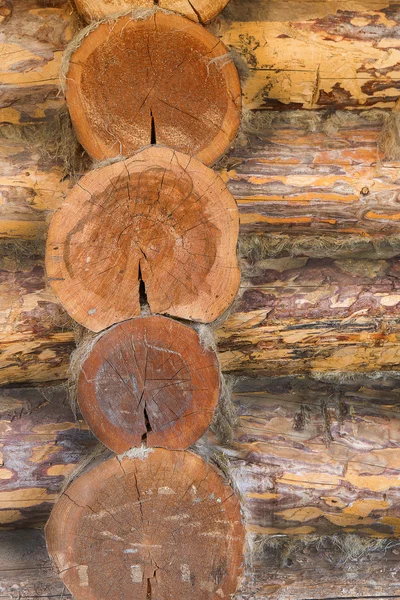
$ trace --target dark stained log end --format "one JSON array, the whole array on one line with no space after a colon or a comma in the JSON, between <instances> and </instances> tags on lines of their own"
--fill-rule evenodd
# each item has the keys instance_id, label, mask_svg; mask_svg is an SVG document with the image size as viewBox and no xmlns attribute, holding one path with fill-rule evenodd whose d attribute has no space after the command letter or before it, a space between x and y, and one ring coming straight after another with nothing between
<instances>
[{"instance_id":1,"label":"dark stained log end","mask_svg":"<svg viewBox=\"0 0 400 600\"><path fill-rule=\"evenodd\" d=\"M77 322L94 331L100 331L111 325L140 315L140 291L144 291L152 313L167 314L194 321L211 322L223 313L234 300L239 286L240 274L236 255L239 221L236 203L220 177L195 159L164 147L155 146L144 150L131 158L91 172L82 178L69 195L66 202L54 216L49 231L46 254L46 268L53 289L68 312Z\"/></svg>"},{"instance_id":2,"label":"dark stained log end","mask_svg":"<svg viewBox=\"0 0 400 600\"><path fill-rule=\"evenodd\" d=\"M155 142L198 157L203 163L210 165L226 151L236 134L239 126L241 102L241 89L238 74L225 46L212 34L202 27L180 16L157 11L147 18L135 20L130 15L111 22L104 22L84 37L80 46L72 55L66 79L67 85L66 97L73 124L80 142L93 158L102 160L118 156L128 156L145 146Z\"/></svg>"},{"instance_id":3,"label":"dark stained log end","mask_svg":"<svg viewBox=\"0 0 400 600\"><path fill-rule=\"evenodd\" d=\"M181 598L196 600L226 598L237 590L244 557L244 532L237 498L214 469L197 456L189 452L177 452L158 449L145 451L141 458L112 458L93 468L75 481L59 500L53 511L45 531L48 550L63 581L76 600L99 599L109 598L109 591L112 586L115 597L143 600L150 597Z\"/></svg>"},{"instance_id":4,"label":"dark stained log end","mask_svg":"<svg viewBox=\"0 0 400 600\"><path fill-rule=\"evenodd\" d=\"M149 447L162 447L172 449L185 449L198 440L210 425L219 394L219 368L216 353L202 348L198 335L193 329L165 317L153 316L137 318L118 325L105 333L96 343L82 366L78 386L78 402L83 415L92 432L106 445L119 454L144 443Z\"/></svg>"}]
</instances>

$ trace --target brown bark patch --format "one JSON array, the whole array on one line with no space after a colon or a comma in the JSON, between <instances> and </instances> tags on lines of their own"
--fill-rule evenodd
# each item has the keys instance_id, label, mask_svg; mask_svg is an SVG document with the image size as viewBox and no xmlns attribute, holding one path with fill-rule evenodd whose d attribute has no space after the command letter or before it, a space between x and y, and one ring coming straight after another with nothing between
<instances>
[{"instance_id":1,"label":"brown bark patch","mask_svg":"<svg viewBox=\"0 0 400 600\"><path fill-rule=\"evenodd\" d=\"M94 346L82 367L78 387L78 400L83 415L90 428L99 439L115 452L123 452L144 442L149 446L158 446L174 449L185 449L199 439L210 424L218 398L219 386L219 371L217 358L214 352L202 349L197 333L191 328L166 317L150 316L137 318L118 325L103 335Z\"/></svg>"},{"instance_id":2,"label":"brown bark patch","mask_svg":"<svg viewBox=\"0 0 400 600\"><path fill-rule=\"evenodd\" d=\"M240 277L236 254L238 230L238 211L234 200L220 177L197 160L165 148L153 147L139 153L127 161L116 163L89 173L75 186L64 205L54 216L49 231L46 256L46 267L53 289L71 316L87 328L97 331L140 314L140 294L149 303L151 311L203 322L213 321L227 309L237 293Z\"/></svg>"},{"instance_id":3,"label":"brown bark patch","mask_svg":"<svg viewBox=\"0 0 400 600\"><path fill-rule=\"evenodd\" d=\"M237 72L227 53L227 49L215 36L199 25L177 15L157 11L147 18L136 20L127 15L115 21L104 22L82 39L80 46L72 55L67 76L67 101L79 140L92 157L102 160L120 155L128 156L142 147L155 142L196 156L206 164L211 164L225 152L234 138L238 128L241 103L241 90Z\"/></svg>"},{"instance_id":4,"label":"brown bark patch","mask_svg":"<svg viewBox=\"0 0 400 600\"><path fill-rule=\"evenodd\" d=\"M189 452L177 452L160 449L148 452L142 459L114 458L102 463L76 480L58 502L46 527L46 537L49 552L62 579L76 600L123 598L160 600L164 598L181 598L187 600L198 600L228 598L236 589L243 559L244 529L242 525L238 500L232 490L212 468L199 457Z\"/></svg>"}]
</instances>

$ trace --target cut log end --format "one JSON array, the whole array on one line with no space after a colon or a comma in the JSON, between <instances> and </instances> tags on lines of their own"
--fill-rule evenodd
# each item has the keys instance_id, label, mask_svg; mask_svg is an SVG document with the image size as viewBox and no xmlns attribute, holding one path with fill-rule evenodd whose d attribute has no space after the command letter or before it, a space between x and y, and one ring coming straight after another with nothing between
<instances>
[{"instance_id":1,"label":"cut log end","mask_svg":"<svg viewBox=\"0 0 400 600\"><path fill-rule=\"evenodd\" d=\"M46 539L49 552L63 581L76 600L123 598L142 600L150 598L183 598L193 600L228 598L236 590L243 560L244 533L238 501L232 490L213 469L197 456L188 452L176 452L158 449L141 458L109 459L86 473L73 483L54 508L46 529Z\"/></svg>"},{"instance_id":2,"label":"cut log end","mask_svg":"<svg viewBox=\"0 0 400 600\"><path fill-rule=\"evenodd\" d=\"M137 21L127 16L111 22L105 22L87 35L72 56L67 76L67 100L73 124L80 142L93 158L102 160L121 155L129 156L139 149L152 143L163 144L196 157L209 166L227 150L238 130L241 102L241 91L238 75L225 46L213 35L204 28L178 15L155 12L152 16Z\"/></svg>"},{"instance_id":3,"label":"cut log end","mask_svg":"<svg viewBox=\"0 0 400 600\"><path fill-rule=\"evenodd\" d=\"M219 369L216 353L202 349L197 333L191 328L166 317L141 317L116 326L103 335L94 346L82 367L78 387L78 400L83 415L93 433L112 450L119 453L144 443L148 446L157 446L172 449L185 449L198 440L209 426L218 399L219 385Z\"/></svg>"},{"instance_id":4,"label":"cut log end","mask_svg":"<svg viewBox=\"0 0 400 600\"><path fill-rule=\"evenodd\" d=\"M185 16L196 22L200 22L204 23L209 21L219 14L227 4L229 0L74 0L78 11L89 21L93 21L102 19L113 14L133 9L151 9L156 6L163 9L170 10Z\"/></svg>"},{"instance_id":5,"label":"cut log end","mask_svg":"<svg viewBox=\"0 0 400 600\"><path fill-rule=\"evenodd\" d=\"M46 258L47 273L55 292L66 309L75 320L93 331L100 331L111 325L141 315L140 292L153 312L203 322L212 322L227 309L237 294L240 277L236 254L238 231L238 213L236 203L220 177L197 160L165 148L151 147L129 159L88 173L73 189L66 202L53 218L48 235Z\"/></svg>"}]
</instances>

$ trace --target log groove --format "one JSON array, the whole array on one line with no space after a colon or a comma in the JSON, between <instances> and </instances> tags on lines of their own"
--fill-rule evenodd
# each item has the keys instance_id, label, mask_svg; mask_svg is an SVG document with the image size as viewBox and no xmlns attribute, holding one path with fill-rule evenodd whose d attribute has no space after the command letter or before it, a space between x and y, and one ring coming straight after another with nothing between
<instances>
[{"instance_id":1,"label":"log groove","mask_svg":"<svg viewBox=\"0 0 400 600\"><path fill-rule=\"evenodd\" d=\"M64 583L77 600L85 600L92 597L98 600L109 600L114 597L157 598L213 599L228 596L236 591L243 561L244 535L238 500L216 471L194 454L156 449L139 458L109 459L78 478L61 497L54 509L45 530L48 550Z\"/></svg>"},{"instance_id":2,"label":"log groove","mask_svg":"<svg viewBox=\"0 0 400 600\"><path fill-rule=\"evenodd\" d=\"M95 344L82 366L78 384L78 402L83 415L92 432L114 452L121 453L144 442L149 447L153 446L174 449L185 449L198 440L210 425L219 394L219 366L215 353L202 348L197 333L191 328L166 317L140 317L116 326L104 334Z\"/></svg>"},{"instance_id":3,"label":"log groove","mask_svg":"<svg viewBox=\"0 0 400 600\"><path fill-rule=\"evenodd\" d=\"M225 46L203 27L180 16L156 11L152 16L139 20L124 16L114 22L104 22L84 37L80 46L72 55L66 79L67 88L66 97L71 116L79 141L93 158L102 160L118 156L127 156L147 145L157 143L195 156L209 166L224 153L234 138L238 128L241 103L241 88L236 68L229 59Z\"/></svg>"},{"instance_id":4,"label":"log groove","mask_svg":"<svg viewBox=\"0 0 400 600\"><path fill-rule=\"evenodd\" d=\"M49 231L46 254L46 268L53 289L68 312L75 320L93 331L99 331L109 326L140 314L140 290L142 281L151 313L161 313L196 321L211 322L228 308L237 293L240 277L236 254L238 230L238 211L234 200L219 176L197 160L163 147L150 147L128 160L95 170L83 177L70 194L67 201L54 216Z\"/></svg>"}]
</instances>

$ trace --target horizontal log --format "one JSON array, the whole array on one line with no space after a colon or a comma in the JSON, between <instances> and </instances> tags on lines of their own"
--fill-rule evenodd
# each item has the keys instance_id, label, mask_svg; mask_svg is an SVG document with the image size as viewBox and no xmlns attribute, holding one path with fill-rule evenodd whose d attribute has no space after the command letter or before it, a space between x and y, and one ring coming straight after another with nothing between
<instances>
[{"instance_id":1,"label":"horizontal log","mask_svg":"<svg viewBox=\"0 0 400 600\"><path fill-rule=\"evenodd\" d=\"M257 534L284 534L293 535L316 534L331 534L341 531L388 537L400 535L400 500L399 441L400 437L399 376L371 377L360 376L347 378L343 375L332 381L305 377L276 377L239 380L234 387L233 400L239 417L231 445L222 449L229 457L229 475L242 496L248 531Z\"/></svg>"},{"instance_id":2,"label":"horizontal log","mask_svg":"<svg viewBox=\"0 0 400 600\"><path fill-rule=\"evenodd\" d=\"M230 316L216 332L219 359L224 372L237 374L296 374L316 371L331 372L346 370L366 372L399 370L400 332L397 314L400 303L400 276L396 258L374 260L359 258L311 258L306 256L267 258L263 255L251 260L260 249L255 245L254 253L247 247L249 260L242 263L241 298L237 300ZM46 283L42 256L24 258L23 267L12 259L7 260L1 272L0 295L2 299L0 346L3 351L0 380L2 385L19 382L32 383L66 379L70 354L74 348L74 338L70 321Z\"/></svg>"},{"instance_id":3,"label":"horizontal log","mask_svg":"<svg viewBox=\"0 0 400 600\"><path fill-rule=\"evenodd\" d=\"M349 536L309 540L304 539L295 544L283 535L279 540L265 536L260 542L263 550L248 568L241 590L235 596L236 600L313 600L339 598L347 600L382 598L400 599L400 565L398 547L384 541L379 546L365 539L358 554L343 564L343 557L348 556L347 548L352 546L357 552L357 540ZM41 598L43 600L72 598L53 569L47 554L43 533L39 530L0 532L2 552L0 559L0 597L8 600Z\"/></svg>"},{"instance_id":4,"label":"horizontal log","mask_svg":"<svg viewBox=\"0 0 400 600\"><path fill-rule=\"evenodd\" d=\"M239 380L234 387L233 400L238 417L231 443L222 446L210 432L203 441L212 453L223 454L225 471L241 496L248 532L252 534L293 535L315 534L322 535L344 532L387 537L400 536L400 484L399 469L400 413L398 408L400 400L399 376L356 376L326 381L303 377L276 377ZM39 526L45 521L66 477L82 456L95 446L96 442L83 423L76 421L68 404L64 387L24 388L0 389L2 429L0 439L2 455L0 505L0 524L7 527Z\"/></svg>"},{"instance_id":5,"label":"horizontal log","mask_svg":"<svg viewBox=\"0 0 400 600\"><path fill-rule=\"evenodd\" d=\"M244 59L250 74L244 85L244 100L247 108L322 108L326 107L347 108L393 107L399 96L399 53L397 41L399 33L399 3L391 0L315 1L304 0L300 2L256 0L233 0L212 26L225 44L234 48ZM58 0L47 7L37 0L18 0L4 22L3 68L0 77L0 87L3 99L0 111L0 122L36 122L50 118L54 111L65 103L57 91L59 70L62 52L71 35L74 19L68 0Z\"/></svg>"},{"instance_id":6,"label":"horizontal log","mask_svg":"<svg viewBox=\"0 0 400 600\"><path fill-rule=\"evenodd\" d=\"M335 235L341 238L352 236L376 238L396 234L399 230L400 213L398 209L399 163L384 160L377 150L378 140L387 115L385 111L373 111L356 115L340 111L332 115L307 111L296 111L267 113L267 119L260 110L247 122L236 146L219 167L222 176L239 205L242 234L261 233L286 233L292 235ZM45 126L0 128L3 150L0 156L0 193L5 200L0 221L0 235L7 238L28 239L43 235L51 215L61 204L72 184L55 141L60 135L56 121ZM52 152L48 153L49 135L52 139ZM66 144L69 150L73 143Z\"/></svg>"},{"instance_id":7,"label":"horizontal log","mask_svg":"<svg viewBox=\"0 0 400 600\"><path fill-rule=\"evenodd\" d=\"M400 21L399 2L390 0L319 1L263 0L231 0L219 21L219 34L226 45L235 47L246 61L250 72L244 87L244 98L248 108L319 108L329 106L340 108L392 107L399 97L400 72L398 68L399 57L398 40Z\"/></svg>"},{"instance_id":8,"label":"horizontal log","mask_svg":"<svg viewBox=\"0 0 400 600\"><path fill-rule=\"evenodd\" d=\"M0 481L0 527L25 527L42 525L46 522L52 506L66 478L84 456L88 454L97 442L84 423L75 419L68 401L66 388L62 386L38 388L5 388L0 391Z\"/></svg>"},{"instance_id":9,"label":"horizontal log","mask_svg":"<svg viewBox=\"0 0 400 600\"><path fill-rule=\"evenodd\" d=\"M397 315L400 298L400 283L396 259L378 261L347 258L340 259L297 257L283 257L256 261L252 264L247 263L242 270L242 297L236 304L232 313L217 332L217 338L220 362L224 371L239 374L249 373L253 374L304 373L315 371L373 371L398 370L400 351L400 332Z\"/></svg>"},{"instance_id":10,"label":"horizontal log","mask_svg":"<svg viewBox=\"0 0 400 600\"><path fill-rule=\"evenodd\" d=\"M75 347L71 320L61 308L46 281L44 270L44 260L33 245L11 246L1 246L0 283L0 348L2 356L0 367L0 385L21 382L42 382L66 379L70 353Z\"/></svg>"},{"instance_id":11,"label":"horizontal log","mask_svg":"<svg viewBox=\"0 0 400 600\"><path fill-rule=\"evenodd\" d=\"M0 123L17 123L21 124L43 122L52 120L55 114L64 104L64 99L59 93L59 72L63 50L72 36L71 27L73 26L71 6L67 0L57 0L45 5L38 0L19 0L13 3L11 11L2 24L2 32L0 38L2 61L0 72Z\"/></svg>"}]
</instances>

